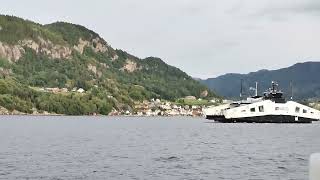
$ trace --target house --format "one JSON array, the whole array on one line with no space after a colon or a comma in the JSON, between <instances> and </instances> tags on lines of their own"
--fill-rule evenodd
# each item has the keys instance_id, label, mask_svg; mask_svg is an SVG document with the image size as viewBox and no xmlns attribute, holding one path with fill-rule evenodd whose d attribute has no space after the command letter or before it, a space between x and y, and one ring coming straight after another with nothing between
<instances>
[{"instance_id":1,"label":"house","mask_svg":"<svg viewBox=\"0 0 320 180\"><path fill-rule=\"evenodd\" d=\"M57 88L46 88L44 89L48 92L56 93L60 92L60 89L56 87Z\"/></svg>"},{"instance_id":2,"label":"house","mask_svg":"<svg viewBox=\"0 0 320 180\"><path fill-rule=\"evenodd\" d=\"M186 96L185 99L188 100L195 100L198 99L194 96Z\"/></svg>"},{"instance_id":3,"label":"house","mask_svg":"<svg viewBox=\"0 0 320 180\"><path fill-rule=\"evenodd\" d=\"M62 88L60 91L64 93L68 92L68 89L66 88Z\"/></svg>"},{"instance_id":4,"label":"house","mask_svg":"<svg viewBox=\"0 0 320 180\"><path fill-rule=\"evenodd\" d=\"M79 93L84 93L86 91L84 89L80 88L76 91Z\"/></svg>"}]
</instances>

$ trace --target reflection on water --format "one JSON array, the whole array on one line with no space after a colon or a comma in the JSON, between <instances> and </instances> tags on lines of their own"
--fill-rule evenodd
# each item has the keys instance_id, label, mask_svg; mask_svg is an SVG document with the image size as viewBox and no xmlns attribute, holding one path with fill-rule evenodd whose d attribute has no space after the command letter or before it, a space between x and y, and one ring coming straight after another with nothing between
<instances>
[{"instance_id":1,"label":"reflection on water","mask_svg":"<svg viewBox=\"0 0 320 180\"><path fill-rule=\"evenodd\" d=\"M21 116L0 116L0 179L122 179L157 179L161 180L166 179L174 180L183 179L232 179L236 180L243 179L307 179L309 155L314 152L320 152L320 124L229 124L211 123L201 118L153 118L97 117L43 117Z\"/></svg>"}]
</instances>

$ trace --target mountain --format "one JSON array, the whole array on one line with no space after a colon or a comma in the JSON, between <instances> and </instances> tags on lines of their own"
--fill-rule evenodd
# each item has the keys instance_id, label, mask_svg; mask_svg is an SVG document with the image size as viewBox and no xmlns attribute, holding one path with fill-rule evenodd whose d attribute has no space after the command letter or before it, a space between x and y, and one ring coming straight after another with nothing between
<instances>
[{"instance_id":1,"label":"mountain","mask_svg":"<svg viewBox=\"0 0 320 180\"><path fill-rule=\"evenodd\" d=\"M0 105L11 110L17 110L30 113L35 109L39 111L45 111L62 114L89 114L93 113L108 114L112 108L119 109L126 107L131 108L135 102L156 98L168 100L173 100L186 96L194 96L199 97L204 94L208 97L214 97L214 93L179 69L167 64L159 58L151 57L141 59L122 50L114 49L101 37L96 33L82 26L63 22L59 22L43 25L16 17L0 15ZM79 90L87 92L80 95L71 91ZM47 90L63 92L65 93L48 93Z\"/></svg>"},{"instance_id":2,"label":"mountain","mask_svg":"<svg viewBox=\"0 0 320 180\"><path fill-rule=\"evenodd\" d=\"M255 87L255 82L260 83L258 88L260 95L265 90L270 87L271 81L277 81L287 97L291 95L290 81L294 87L292 89L294 98L300 100L308 98L320 98L320 62L306 62L304 63L298 63L294 65L289 67L276 70L261 70L256 72L252 72L247 74L227 74L214 78L210 78L206 80L201 80L202 83L206 85L211 89L223 96L229 98L235 98L239 97L240 89L241 79L243 79L243 88L244 92L249 95L254 93L249 91L250 87Z\"/></svg>"}]
</instances>

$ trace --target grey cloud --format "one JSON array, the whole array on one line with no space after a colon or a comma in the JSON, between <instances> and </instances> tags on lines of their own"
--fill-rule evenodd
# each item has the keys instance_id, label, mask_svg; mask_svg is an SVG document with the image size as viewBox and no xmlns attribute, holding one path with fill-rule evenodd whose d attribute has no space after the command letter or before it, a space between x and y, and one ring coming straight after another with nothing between
<instances>
[{"instance_id":1,"label":"grey cloud","mask_svg":"<svg viewBox=\"0 0 320 180\"><path fill-rule=\"evenodd\" d=\"M27 1L13 0L1 0L0 13L15 15L45 24L57 21L66 21L83 25L97 32L111 45L115 48L122 49L142 58L149 56L156 56L162 58L165 62L178 67L192 76L204 78L211 77L230 72L244 73L262 69L274 69L287 66L310 57L314 59L320 58L320 53L318 49L320 40L320 23L317 17L320 2L316 0L223 0L161 0L104 0L93 0L89 1L79 0L77 2L61 0L50 1L46 0L31 0Z\"/></svg>"},{"instance_id":2,"label":"grey cloud","mask_svg":"<svg viewBox=\"0 0 320 180\"><path fill-rule=\"evenodd\" d=\"M302 0L298 1L289 1L286 3L276 3L269 5L268 5L255 13L252 15L265 16L274 16L272 17L279 16L290 16L295 14L314 15L320 15L320 1L316 0Z\"/></svg>"},{"instance_id":3,"label":"grey cloud","mask_svg":"<svg viewBox=\"0 0 320 180\"><path fill-rule=\"evenodd\" d=\"M320 1L314 1L310 2L300 6L293 7L292 10L293 11L305 13L315 13L320 15Z\"/></svg>"}]
</instances>

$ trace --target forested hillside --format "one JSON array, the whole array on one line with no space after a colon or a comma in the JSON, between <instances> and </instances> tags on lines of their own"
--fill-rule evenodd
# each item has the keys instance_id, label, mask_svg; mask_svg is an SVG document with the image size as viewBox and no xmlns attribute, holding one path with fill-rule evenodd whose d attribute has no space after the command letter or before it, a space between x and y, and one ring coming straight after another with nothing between
<instances>
[{"instance_id":1,"label":"forested hillside","mask_svg":"<svg viewBox=\"0 0 320 180\"><path fill-rule=\"evenodd\" d=\"M202 98L214 97L213 91L208 91L206 86L199 83L178 68L168 65L158 58L152 57L141 59L121 50L114 49L101 37L96 33L82 26L68 23L60 22L47 25L43 25L11 16L0 16L0 105L8 109L30 113L35 110L40 111L45 111L62 114L71 114L75 115L96 113L101 114L108 114L112 108L118 109L129 108L136 102L155 98L173 100L186 96L194 96L198 97L206 95ZM58 89L59 93L47 92L51 88ZM80 88L85 93L77 93Z\"/></svg>"}]
</instances>

